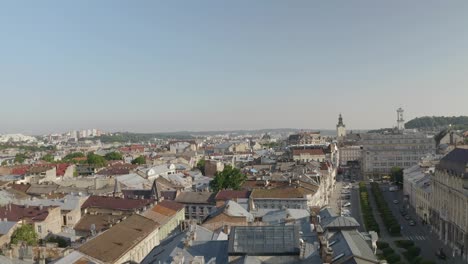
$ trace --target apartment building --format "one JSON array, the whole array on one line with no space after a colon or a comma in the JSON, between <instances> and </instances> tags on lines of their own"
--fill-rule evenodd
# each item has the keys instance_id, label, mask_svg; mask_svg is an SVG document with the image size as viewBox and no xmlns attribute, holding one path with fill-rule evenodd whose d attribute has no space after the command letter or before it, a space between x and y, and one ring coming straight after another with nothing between
<instances>
[{"instance_id":1,"label":"apartment building","mask_svg":"<svg viewBox=\"0 0 468 264\"><path fill-rule=\"evenodd\" d=\"M445 156L441 160L435 171L432 184L432 190L433 194L431 203L432 207L430 212L431 224L438 234L440 239L450 246L459 254L463 253L463 258L468 261L468 256L467 252L468 246L468 149L456 148Z\"/></svg>"}]
</instances>

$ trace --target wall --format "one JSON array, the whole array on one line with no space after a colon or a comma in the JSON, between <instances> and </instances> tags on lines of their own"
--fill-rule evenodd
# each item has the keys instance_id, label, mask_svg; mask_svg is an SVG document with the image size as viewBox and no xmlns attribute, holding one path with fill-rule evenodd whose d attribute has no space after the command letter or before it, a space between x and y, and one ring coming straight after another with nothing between
<instances>
[{"instance_id":1,"label":"wall","mask_svg":"<svg viewBox=\"0 0 468 264\"><path fill-rule=\"evenodd\" d=\"M146 238L136 245L123 256L118 260L114 263L118 264L123 263L129 261L133 261L138 263L142 261L151 251L153 248L157 246L160 242L158 234L158 228L156 228L153 232L149 234Z\"/></svg>"}]
</instances>

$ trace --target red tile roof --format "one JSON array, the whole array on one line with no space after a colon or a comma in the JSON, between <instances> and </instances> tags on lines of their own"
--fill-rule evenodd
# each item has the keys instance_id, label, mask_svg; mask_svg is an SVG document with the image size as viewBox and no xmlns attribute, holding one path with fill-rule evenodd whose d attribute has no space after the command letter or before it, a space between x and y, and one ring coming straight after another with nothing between
<instances>
[{"instance_id":1,"label":"red tile roof","mask_svg":"<svg viewBox=\"0 0 468 264\"><path fill-rule=\"evenodd\" d=\"M293 151L293 155L307 154L312 155L324 155L324 153L323 149L294 149Z\"/></svg>"},{"instance_id":2,"label":"red tile roof","mask_svg":"<svg viewBox=\"0 0 468 264\"><path fill-rule=\"evenodd\" d=\"M154 200L146 199L127 199L115 197L97 196L90 196L82 206L81 209L88 208L103 208L122 211L140 209L151 204Z\"/></svg>"},{"instance_id":3,"label":"red tile roof","mask_svg":"<svg viewBox=\"0 0 468 264\"><path fill-rule=\"evenodd\" d=\"M45 220L49 214L49 209L57 208L52 206L46 207L45 205L42 209L38 206L30 206L28 207L21 205L10 204L5 206L0 207L0 218L2 219L7 218L8 221L16 221L25 220L31 222L36 222Z\"/></svg>"},{"instance_id":4,"label":"red tile roof","mask_svg":"<svg viewBox=\"0 0 468 264\"><path fill-rule=\"evenodd\" d=\"M179 211L185 207L183 204L178 203L174 201L170 201L164 200L160 202L159 201L158 205L172 210L175 211Z\"/></svg>"},{"instance_id":5,"label":"red tile roof","mask_svg":"<svg viewBox=\"0 0 468 264\"><path fill-rule=\"evenodd\" d=\"M242 190L238 191L234 190L223 190L219 191L215 198L215 200L224 200L222 201L230 200L236 198L249 198L250 192L248 191Z\"/></svg>"},{"instance_id":6,"label":"red tile roof","mask_svg":"<svg viewBox=\"0 0 468 264\"><path fill-rule=\"evenodd\" d=\"M60 164L56 164L56 175L59 176L64 176L65 173L67 169L70 165L71 164L65 163L58 163Z\"/></svg>"},{"instance_id":7,"label":"red tile roof","mask_svg":"<svg viewBox=\"0 0 468 264\"><path fill-rule=\"evenodd\" d=\"M31 185L29 184L11 184L11 188L13 189L21 192L26 193L28 189L29 189Z\"/></svg>"},{"instance_id":8,"label":"red tile roof","mask_svg":"<svg viewBox=\"0 0 468 264\"><path fill-rule=\"evenodd\" d=\"M19 166L12 168L11 174L16 175L23 175L27 173L31 166L30 165L26 165L24 166Z\"/></svg>"}]
</instances>

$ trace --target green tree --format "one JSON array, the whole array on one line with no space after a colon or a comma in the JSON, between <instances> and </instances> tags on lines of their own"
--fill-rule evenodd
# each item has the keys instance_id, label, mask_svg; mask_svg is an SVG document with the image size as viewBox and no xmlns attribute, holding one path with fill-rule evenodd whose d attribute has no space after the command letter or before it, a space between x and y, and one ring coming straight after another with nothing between
<instances>
[{"instance_id":1,"label":"green tree","mask_svg":"<svg viewBox=\"0 0 468 264\"><path fill-rule=\"evenodd\" d=\"M51 162L49 163L54 162L54 156L50 154L47 154L43 156L42 159L44 161L49 162Z\"/></svg>"},{"instance_id":2,"label":"green tree","mask_svg":"<svg viewBox=\"0 0 468 264\"><path fill-rule=\"evenodd\" d=\"M21 164L25 162L24 161L29 157L25 156L27 155L23 153L19 153L15 155L15 157L14 162L17 163Z\"/></svg>"},{"instance_id":3,"label":"green tree","mask_svg":"<svg viewBox=\"0 0 468 264\"><path fill-rule=\"evenodd\" d=\"M66 248L69 244L67 240L61 237L55 236L51 236L45 240L46 242L53 243L57 243L59 248Z\"/></svg>"},{"instance_id":4,"label":"green tree","mask_svg":"<svg viewBox=\"0 0 468 264\"><path fill-rule=\"evenodd\" d=\"M78 158L85 157L84 153L80 152L73 152L75 153L71 153L65 156L62 160L68 162L74 162L74 160L72 159Z\"/></svg>"},{"instance_id":5,"label":"green tree","mask_svg":"<svg viewBox=\"0 0 468 264\"><path fill-rule=\"evenodd\" d=\"M196 165L197 166L195 167L201 171L204 176L205 172L205 166L206 162L205 159L202 159L198 161Z\"/></svg>"},{"instance_id":6,"label":"green tree","mask_svg":"<svg viewBox=\"0 0 468 264\"><path fill-rule=\"evenodd\" d=\"M102 156L93 153L89 153L87 156L87 160L86 162L90 165L94 165L98 167L102 167L106 166L106 159Z\"/></svg>"},{"instance_id":7,"label":"green tree","mask_svg":"<svg viewBox=\"0 0 468 264\"><path fill-rule=\"evenodd\" d=\"M143 165L141 164L146 164L146 158L144 156L140 156L138 157L131 161L133 162L130 163L134 164Z\"/></svg>"},{"instance_id":8,"label":"green tree","mask_svg":"<svg viewBox=\"0 0 468 264\"><path fill-rule=\"evenodd\" d=\"M6 166L7 165L7 161L2 161L1 166Z\"/></svg>"},{"instance_id":9,"label":"green tree","mask_svg":"<svg viewBox=\"0 0 468 264\"><path fill-rule=\"evenodd\" d=\"M403 169L399 167L392 167L391 170L391 177L392 181L399 185L402 185L403 183Z\"/></svg>"},{"instance_id":10,"label":"green tree","mask_svg":"<svg viewBox=\"0 0 468 264\"><path fill-rule=\"evenodd\" d=\"M216 192L220 190L226 189L230 189L239 190L244 182L247 180L247 176L241 172L238 168L235 168L227 164L222 171L216 173L214 179L210 183L210 187Z\"/></svg>"},{"instance_id":11,"label":"green tree","mask_svg":"<svg viewBox=\"0 0 468 264\"><path fill-rule=\"evenodd\" d=\"M38 236L34 229L34 227L30 224L25 224L18 228L14 231L11 237L11 244L17 244L21 242L25 242L29 245L36 245L38 240Z\"/></svg>"},{"instance_id":12,"label":"green tree","mask_svg":"<svg viewBox=\"0 0 468 264\"><path fill-rule=\"evenodd\" d=\"M122 160L123 158L122 154L118 152L112 151L114 152L110 152L105 155L104 158L109 161L114 160Z\"/></svg>"}]
</instances>

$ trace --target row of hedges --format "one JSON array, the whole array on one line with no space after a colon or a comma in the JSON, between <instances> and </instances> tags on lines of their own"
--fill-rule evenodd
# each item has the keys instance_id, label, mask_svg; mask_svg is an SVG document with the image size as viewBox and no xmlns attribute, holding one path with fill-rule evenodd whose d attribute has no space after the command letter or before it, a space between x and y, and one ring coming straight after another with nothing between
<instances>
[{"instance_id":1,"label":"row of hedges","mask_svg":"<svg viewBox=\"0 0 468 264\"><path fill-rule=\"evenodd\" d=\"M400 263L401 258L400 255L391 248L388 244L389 243L382 242L378 244L378 248L381 250L385 260L389 263L391 264Z\"/></svg>"},{"instance_id":2,"label":"row of hedges","mask_svg":"<svg viewBox=\"0 0 468 264\"><path fill-rule=\"evenodd\" d=\"M409 240L397 240L396 239L395 244L397 247L406 249L406 251L402 253L404 257L408 260L409 263L416 264L435 264L435 262L427 260L425 260L420 256L421 250L419 247L415 246L413 241Z\"/></svg>"},{"instance_id":3,"label":"row of hedges","mask_svg":"<svg viewBox=\"0 0 468 264\"><path fill-rule=\"evenodd\" d=\"M371 189L378 208L379 212L384 223L390 235L395 236L401 236L400 231L400 225L398 221L393 214L389 207L387 202L386 201L378 184L379 183L371 183Z\"/></svg>"},{"instance_id":4,"label":"row of hedges","mask_svg":"<svg viewBox=\"0 0 468 264\"><path fill-rule=\"evenodd\" d=\"M374 217L370 203L368 191L366 186L364 182L360 182L359 185L360 202L361 206L361 211L363 216L363 220L367 231L374 231L378 233L380 233L380 231L379 226Z\"/></svg>"}]
</instances>

